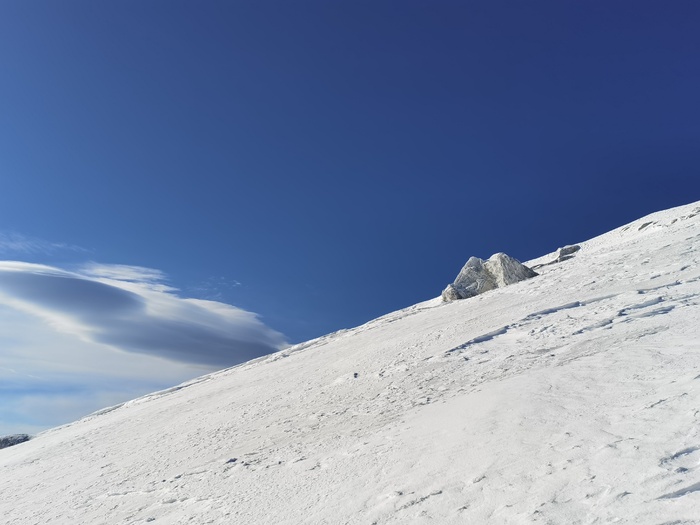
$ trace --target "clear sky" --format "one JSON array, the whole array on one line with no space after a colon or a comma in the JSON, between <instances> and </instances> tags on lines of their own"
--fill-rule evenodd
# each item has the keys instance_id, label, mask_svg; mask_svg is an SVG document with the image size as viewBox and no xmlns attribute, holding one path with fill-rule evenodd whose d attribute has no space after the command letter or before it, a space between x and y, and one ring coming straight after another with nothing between
<instances>
[{"instance_id":1,"label":"clear sky","mask_svg":"<svg viewBox=\"0 0 700 525\"><path fill-rule=\"evenodd\" d=\"M524 261L606 231L647 213L700 199L700 4L696 1L360 1L339 1L13 0L0 3L0 390L0 432L31 431L67 421L88 411L294 343L365 322L377 316L438 295L471 254L484 258L501 250Z\"/></svg>"}]
</instances>

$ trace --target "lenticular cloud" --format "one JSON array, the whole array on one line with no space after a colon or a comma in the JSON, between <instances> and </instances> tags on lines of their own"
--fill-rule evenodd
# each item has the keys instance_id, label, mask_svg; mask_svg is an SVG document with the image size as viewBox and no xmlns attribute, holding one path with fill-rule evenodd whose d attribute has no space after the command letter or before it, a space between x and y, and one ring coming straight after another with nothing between
<instances>
[{"instance_id":1,"label":"lenticular cloud","mask_svg":"<svg viewBox=\"0 0 700 525\"><path fill-rule=\"evenodd\" d=\"M77 336L85 341L106 344L125 351L147 354L184 362L225 367L280 349L285 343L283 335L264 325L255 314L224 303L179 297L176 290L163 283L164 275L157 270L131 266L90 264L74 272L50 266L11 261L0 261L0 303L39 317L57 330Z\"/></svg>"}]
</instances>

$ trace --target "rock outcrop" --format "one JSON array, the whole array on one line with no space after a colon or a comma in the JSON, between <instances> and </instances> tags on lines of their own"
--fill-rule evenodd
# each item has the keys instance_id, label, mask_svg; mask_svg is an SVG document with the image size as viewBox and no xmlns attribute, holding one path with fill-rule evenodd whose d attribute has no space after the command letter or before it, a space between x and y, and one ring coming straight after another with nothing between
<instances>
[{"instance_id":1,"label":"rock outcrop","mask_svg":"<svg viewBox=\"0 0 700 525\"><path fill-rule=\"evenodd\" d=\"M26 434L14 434L16 435L11 435L0 437L0 449L6 448L29 440L30 436Z\"/></svg>"},{"instance_id":2,"label":"rock outcrop","mask_svg":"<svg viewBox=\"0 0 700 525\"><path fill-rule=\"evenodd\" d=\"M573 244L575 245L567 245L563 247L558 248L554 254L555 258L553 260L533 266L532 268L535 269L547 266L565 261L570 259L574 257L575 255L581 248L579 245Z\"/></svg>"},{"instance_id":3,"label":"rock outcrop","mask_svg":"<svg viewBox=\"0 0 700 525\"><path fill-rule=\"evenodd\" d=\"M566 260L572 258L574 254L580 250L580 245L568 245L558 249L556 253L557 256L554 262L561 262Z\"/></svg>"},{"instance_id":4,"label":"rock outcrop","mask_svg":"<svg viewBox=\"0 0 700 525\"><path fill-rule=\"evenodd\" d=\"M472 297L493 289L503 287L539 275L515 259L503 253L496 253L486 261L476 257L471 257L462 269L454 282L446 287L442 294L443 301L450 301Z\"/></svg>"}]
</instances>

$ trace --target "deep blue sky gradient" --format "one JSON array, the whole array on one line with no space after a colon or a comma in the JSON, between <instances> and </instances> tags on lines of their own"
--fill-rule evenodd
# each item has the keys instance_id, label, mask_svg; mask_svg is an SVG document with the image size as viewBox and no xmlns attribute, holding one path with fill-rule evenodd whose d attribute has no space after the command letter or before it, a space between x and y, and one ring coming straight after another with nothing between
<instances>
[{"instance_id":1,"label":"deep blue sky gradient","mask_svg":"<svg viewBox=\"0 0 700 525\"><path fill-rule=\"evenodd\" d=\"M241 283L218 290L222 300L262 315L264 321L296 342L359 323L439 294L470 255L486 257L499 250L524 260L591 237L650 212L700 199L700 6L699 2L517 1L163 1L3 1L0 10L0 229L86 248L93 260L159 268L186 294L195 295L202 282ZM62 253L49 262L58 264L86 254Z\"/></svg>"}]
</instances>

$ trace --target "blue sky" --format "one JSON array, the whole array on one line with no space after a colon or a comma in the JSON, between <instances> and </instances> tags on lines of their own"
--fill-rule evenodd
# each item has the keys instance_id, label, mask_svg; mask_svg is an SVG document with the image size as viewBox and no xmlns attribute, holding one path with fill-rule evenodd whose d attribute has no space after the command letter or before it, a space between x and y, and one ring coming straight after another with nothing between
<instances>
[{"instance_id":1,"label":"blue sky","mask_svg":"<svg viewBox=\"0 0 700 525\"><path fill-rule=\"evenodd\" d=\"M0 9L0 257L0 271L0 432L39 429L78 417L82 413L279 347L357 324L439 294L471 254L484 258L499 250L525 260L598 234L653 211L700 199L700 71L698 67L700 7L695 1L641 2L300 1L27 1L3 2Z\"/></svg>"}]
</instances>

